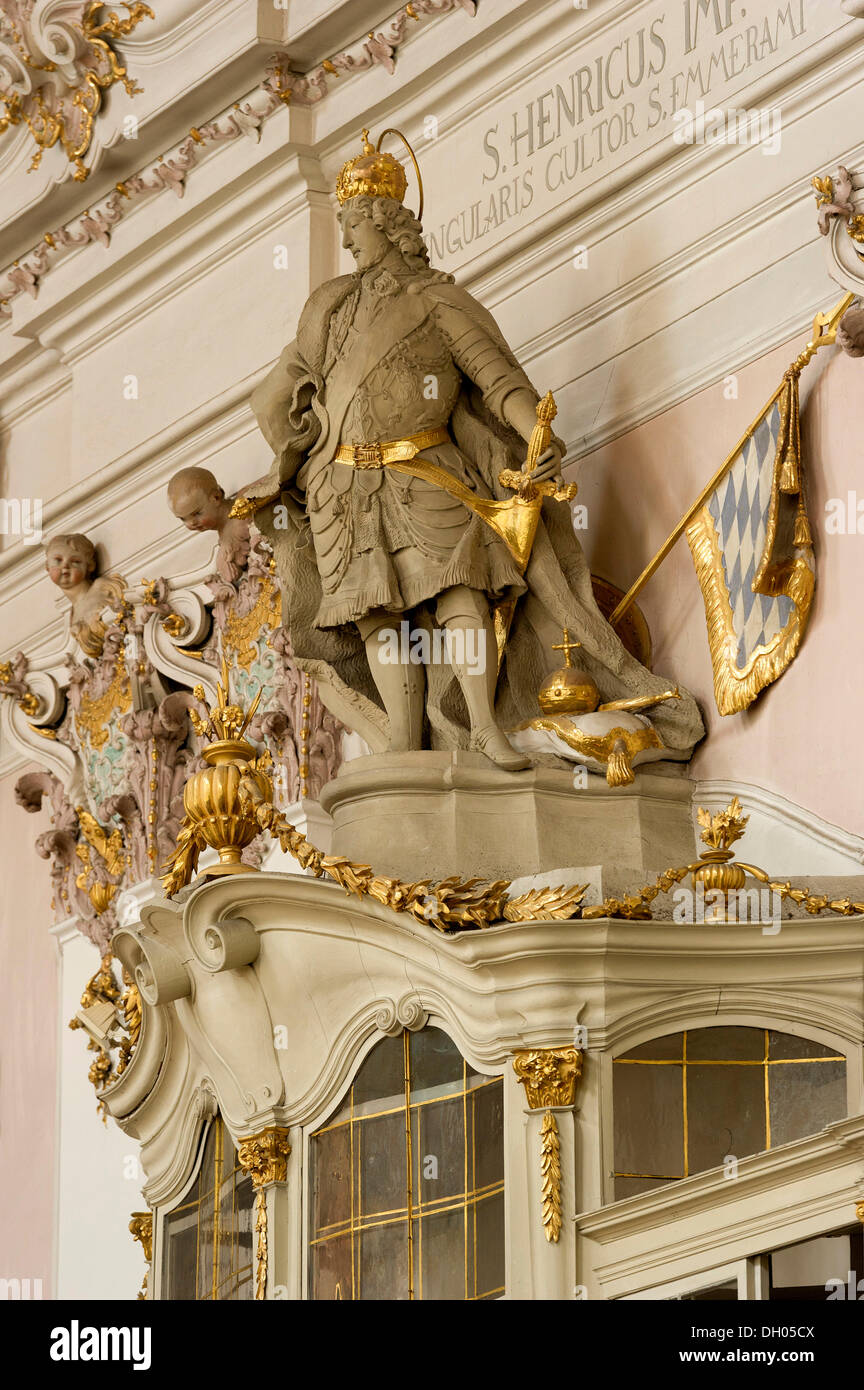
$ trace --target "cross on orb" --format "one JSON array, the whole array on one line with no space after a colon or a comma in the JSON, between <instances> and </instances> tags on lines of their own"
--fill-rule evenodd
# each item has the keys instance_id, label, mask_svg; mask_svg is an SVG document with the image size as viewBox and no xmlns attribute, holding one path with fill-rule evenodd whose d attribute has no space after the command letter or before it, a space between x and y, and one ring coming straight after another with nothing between
<instances>
[{"instance_id":1,"label":"cross on orb","mask_svg":"<svg viewBox=\"0 0 864 1390\"><path fill-rule=\"evenodd\" d=\"M565 665L569 669L571 665L570 655L572 651L582 646L581 642L577 640L571 640L568 627L563 628L563 635L564 639L563 643L552 647L552 651L564 651Z\"/></svg>"}]
</instances>

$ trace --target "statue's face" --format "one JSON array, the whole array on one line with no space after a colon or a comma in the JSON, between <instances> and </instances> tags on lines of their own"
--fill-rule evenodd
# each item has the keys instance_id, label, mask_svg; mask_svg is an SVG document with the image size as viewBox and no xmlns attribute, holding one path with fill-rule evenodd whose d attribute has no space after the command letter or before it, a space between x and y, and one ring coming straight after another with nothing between
<instances>
[{"instance_id":1,"label":"statue's face","mask_svg":"<svg viewBox=\"0 0 864 1390\"><path fill-rule=\"evenodd\" d=\"M218 529L221 522L224 498L219 492L209 492L199 485L192 484L181 488L168 500L172 511L188 530L196 532Z\"/></svg>"},{"instance_id":2,"label":"statue's face","mask_svg":"<svg viewBox=\"0 0 864 1390\"><path fill-rule=\"evenodd\" d=\"M80 553L72 549L67 545L57 544L49 548L46 558L46 569L51 580L64 591L75 589L88 579L88 564Z\"/></svg>"},{"instance_id":3,"label":"statue's face","mask_svg":"<svg viewBox=\"0 0 864 1390\"><path fill-rule=\"evenodd\" d=\"M341 223L343 231L343 247L351 252L359 270L365 270L379 263L392 249L392 244L384 232L377 228L369 215L363 212L346 208L341 215Z\"/></svg>"}]
</instances>

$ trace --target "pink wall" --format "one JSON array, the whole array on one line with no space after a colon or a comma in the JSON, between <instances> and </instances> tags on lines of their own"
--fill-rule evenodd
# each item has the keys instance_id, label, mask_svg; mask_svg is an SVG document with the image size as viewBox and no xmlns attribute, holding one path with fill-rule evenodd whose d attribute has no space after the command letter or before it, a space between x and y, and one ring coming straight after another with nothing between
<instances>
[{"instance_id":1,"label":"pink wall","mask_svg":"<svg viewBox=\"0 0 864 1390\"><path fill-rule=\"evenodd\" d=\"M861 605L864 588L864 535L828 535L825 528L825 501L855 491L864 500L864 365L831 348L822 351L802 376L802 431L817 562L817 590L808 631L799 656L787 672L744 713L720 718L715 707L703 603L684 536L639 598L655 640L655 670L687 685L699 699L710 735L693 761L693 774L701 779L737 779L774 791L853 833L864 834L864 793L860 774L861 710L864 669ZM759 412L806 341L806 334L747 367L738 377L738 399L726 400L721 382L590 455L578 466L579 500L588 507L588 530L581 536L593 568L624 588L630 585Z\"/></svg>"},{"instance_id":2,"label":"pink wall","mask_svg":"<svg viewBox=\"0 0 864 1390\"><path fill-rule=\"evenodd\" d=\"M57 1089L57 1015L58 1005L56 948L49 932L51 922L49 868L33 848L35 837L49 825L48 811L29 816L15 803L13 787L21 771L0 781L0 843L7 848L0 877L0 978L4 981L0 1026L0 1190L3 1194L3 1218L0 1224L0 1278L43 1279L43 1297L51 1296L55 1182L55 1113Z\"/></svg>"}]
</instances>

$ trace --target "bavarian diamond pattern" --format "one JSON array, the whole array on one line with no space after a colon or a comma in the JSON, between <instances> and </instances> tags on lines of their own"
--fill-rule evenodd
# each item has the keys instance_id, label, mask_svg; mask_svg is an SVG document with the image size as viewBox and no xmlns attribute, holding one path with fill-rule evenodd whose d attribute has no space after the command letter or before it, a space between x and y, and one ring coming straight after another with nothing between
<instances>
[{"instance_id":1,"label":"bavarian diamond pattern","mask_svg":"<svg viewBox=\"0 0 864 1390\"><path fill-rule=\"evenodd\" d=\"M736 663L739 669L743 668L759 646L764 646L785 627L792 613L793 603L789 597L772 598L753 593L752 583L763 553L781 418L779 402L774 404L749 438L731 469L707 504L718 534L735 633L738 640Z\"/></svg>"}]
</instances>

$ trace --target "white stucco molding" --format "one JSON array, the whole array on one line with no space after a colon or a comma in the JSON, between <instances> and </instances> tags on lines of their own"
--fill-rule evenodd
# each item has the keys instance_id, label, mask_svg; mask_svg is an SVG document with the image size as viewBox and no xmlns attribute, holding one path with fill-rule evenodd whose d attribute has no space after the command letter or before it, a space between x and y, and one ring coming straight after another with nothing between
<instances>
[{"instance_id":1,"label":"white stucco molding","mask_svg":"<svg viewBox=\"0 0 864 1390\"><path fill-rule=\"evenodd\" d=\"M777 876L797 875L851 875L864 873L864 838L831 823L773 791L757 785L721 779L696 781L694 789L694 807L701 805L713 813L721 810L737 795L750 819L746 832L746 853L743 845L741 857Z\"/></svg>"}]
</instances>

